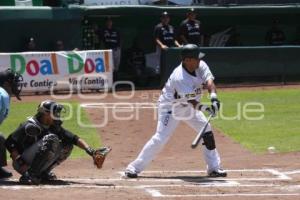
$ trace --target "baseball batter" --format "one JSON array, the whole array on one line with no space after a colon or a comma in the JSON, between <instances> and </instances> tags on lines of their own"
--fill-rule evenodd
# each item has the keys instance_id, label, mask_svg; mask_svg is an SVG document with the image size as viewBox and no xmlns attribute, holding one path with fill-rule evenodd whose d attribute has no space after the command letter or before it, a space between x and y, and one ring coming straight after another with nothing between
<instances>
[{"instance_id":1,"label":"baseball batter","mask_svg":"<svg viewBox=\"0 0 300 200\"><path fill-rule=\"evenodd\" d=\"M189 125L198 133L207 121L207 119L203 113L205 107L201 105L199 101L202 93L202 85L206 85L210 94L212 104L210 110L215 116L220 108L220 103L217 97L216 88L214 82L214 77L206 63L202 59L205 54L199 51L197 45L191 44L186 44L182 50L182 62L173 72L170 76L163 90L159 99L158 116L158 121L156 133L152 137L145 145L136 159L128 165L124 175L128 178L136 178L140 174L162 149L172 135L177 126L180 121L184 121ZM216 148L214 136L210 124L207 127L203 137L203 151L206 163L207 163L207 172L210 177L223 177L227 176L227 173L221 169L220 158Z\"/></svg>"}]
</instances>

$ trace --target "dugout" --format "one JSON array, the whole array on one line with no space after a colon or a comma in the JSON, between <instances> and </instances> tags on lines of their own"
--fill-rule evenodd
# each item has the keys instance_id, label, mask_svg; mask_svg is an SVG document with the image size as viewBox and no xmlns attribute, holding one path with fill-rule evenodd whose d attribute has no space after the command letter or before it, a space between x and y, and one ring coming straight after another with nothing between
<instances>
[{"instance_id":1,"label":"dugout","mask_svg":"<svg viewBox=\"0 0 300 200\"><path fill-rule=\"evenodd\" d=\"M245 81L249 82L258 80L263 82L267 81L284 82L291 80L299 80L300 74L300 62L299 58L300 52L300 48L293 45L298 45L300 41L300 26L298 22L300 18L300 8L297 6L237 6L235 7L199 7L195 8L202 23L205 34L210 35L232 28L229 32L240 35L239 36L241 46L227 45L229 47L205 47L201 49L208 54L206 59L212 68L219 81L224 82L237 83ZM162 11L167 10L171 16L171 24L176 27L180 24L181 20L185 18L187 7L161 7L141 6L137 9L131 6L122 7L112 6L114 7L88 8L84 15L91 27L95 24L99 26L104 23L104 19L107 15L111 16L114 20L115 27L119 28L123 37L123 50L131 46L133 38L137 38L141 45L147 53L154 52L155 48L153 37L153 28L159 21L159 17ZM179 61L179 54L180 50L177 48L171 48L163 53L161 59L161 87ZM273 18L279 19L280 28L284 31L286 38L285 44L290 46L273 47L266 46L265 37L267 30L271 27ZM123 58L121 69L126 72L126 58Z\"/></svg>"},{"instance_id":2,"label":"dugout","mask_svg":"<svg viewBox=\"0 0 300 200\"><path fill-rule=\"evenodd\" d=\"M93 31L95 26L102 27L106 16L111 16L116 27L121 31L122 39L122 50L124 51L131 46L134 38L138 40L146 53L150 53L155 51L155 47L153 39L153 28L158 23L161 12L167 10L171 16L171 25L177 27L184 18L188 7L166 7L144 6L108 6L94 7L72 6L65 8L35 7L0 7L0 24L1 28L0 35L1 40L0 47L0 52L17 52L21 51L25 40L29 37L35 37L38 47L42 50L51 50L54 42L59 39L63 40L67 49L72 49L76 47L82 49L98 49L102 48ZM291 5L287 6L251 6L217 7L194 7L201 21L205 34L211 35L231 28L239 36L240 44L244 47L206 47L202 50L208 53L207 59L214 69L214 62L217 62L216 67L225 62L230 63L241 70L230 73L235 76L229 77L226 73L231 69L227 63L225 67L218 67L216 73L221 75L224 79L231 80L237 77L246 77L245 75L249 74L247 70L252 66L257 65L257 70L255 76L261 73L265 75L269 70L270 74L284 72L282 65L278 67L279 63L284 63L288 62L285 66L290 67L293 61L292 69L298 70L299 60L295 55L299 55L299 48L295 46L278 48L265 47L265 34L270 27L274 18L279 19L281 29L285 32L286 38L286 45L298 45L300 40L300 7L296 5ZM171 49L165 53L170 54L162 59L162 84L168 73L170 65L177 60L172 56L177 55L177 50ZM126 56L123 56L120 68L125 74L127 70L126 61ZM259 60L264 61L263 64L258 64ZM250 64L249 58L250 56L253 64ZM235 62L234 58L239 58ZM130 78L130 76L125 76L125 78Z\"/></svg>"},{"instance_id":3,"label":"dugout","mask_svg":"<svg viewBox=\"0 0 300 200\"><path fill-rule=\"evenodd\" d=\"M126 48L130 46L134 37L138 36L144 47L147 53L154 51L153 32L153 28L159 21L159 17L162 11L167 10L171 16L171 23L174 27L178 27L180 23L185 17L188 7L166 7L144 6L107 6L95 7L73 6L66 8L36 7L12 7L0 6L0 24L1 28L0 37L7 39L13 38L15 42L13 40L1 44L0 49L2 52L9 51L18 51L16 43L19 43L19 38L35 35L39 38L43 38L43 41L52 40L51 35L62 35L67 43L77 40L77 43L73 46L82 47L84 36L81 31L88 25L94 25L103 26L105 16L110 16L114 19L114 23L121 31L123 39L123 47ZM286 33L286 44L297 44L300 40L300 27L299 23L300 15L300 7L296 5L292 6L246 6L224 7L194 7L197 13L201 22L204 33L209 35L220 32L232 27L235 32L239 34L242 46L260 46L265 45L265 36L266 32L271 25L274 18L278 18L281 29ZM49 48L49 43L42 42L40 47L45 49ZM84 24L84 19L88 19L88 24ZM72 35L76 36L75 40Z\"/></svg>"},{"instance_id":4,"label":"dugout","mask_svg":"<svg viewBox=\"0 0 300 200\"><path fill-rule=\"evenodd\" d=\"M198 17L202 23L202 27L205 34L210 35L220 32L232 27L234 32L239 33L242 46L260 46L265 45L265 34L272 24L272 20L275 18L279 19L280 27L286 33L286 44L294 44L300 40L300 27L299 23L300 15L300 7L296 6L246 6L224 7L195 7ZM145 47L146 51L154 51L153 32L153 28L160 20L160 14L166 10L170 13L171 19L171 23L175 28L179 26L180 22L185 18L188 7L171 7L137 6L111 6L109 7L87 7L84 13L84 17L88 19L91 24L103 25L103 18L108 15L113 17L116 26L120 29L124 39L123 45L126 47L131 44L132 38L135 36L139 36L141 41Z\"/></svg>"},{"instance_id":5,"label":"dugout","mask_svg":"<svg viewBox=\"0 0 300 200\"><path fill-rule=\"evenodd\" d=\"M47 51L52 50L56 40L63 40L67 49L73 49L76 47L81 47L82 36L81 33L81 22L83 10L79 8L71 8L65 9L61 8L39 7L0 7L0 28L1 26L0 36L1 40L0 45L0 52L22 52L29 38L33 37L36 41L37 49L41 51Z\"/></svg>"}]
</instances>

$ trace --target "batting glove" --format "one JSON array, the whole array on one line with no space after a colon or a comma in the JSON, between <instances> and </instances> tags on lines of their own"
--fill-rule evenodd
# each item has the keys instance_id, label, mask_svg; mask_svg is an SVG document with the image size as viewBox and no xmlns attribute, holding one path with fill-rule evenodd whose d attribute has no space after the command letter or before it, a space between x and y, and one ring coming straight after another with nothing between
<instances>
[{"instance_id":1,"label":"batting glove","mask_svg":"<svg viewBox=\"0 0 300 200\"><path fill-rule=\"evenodd\" d=\"M215 117L217 114L220 108L220 101L216 98L211 98L211 103L212 103L211 107L212 111L212 115Z\"/></svg>"}]
</instances>

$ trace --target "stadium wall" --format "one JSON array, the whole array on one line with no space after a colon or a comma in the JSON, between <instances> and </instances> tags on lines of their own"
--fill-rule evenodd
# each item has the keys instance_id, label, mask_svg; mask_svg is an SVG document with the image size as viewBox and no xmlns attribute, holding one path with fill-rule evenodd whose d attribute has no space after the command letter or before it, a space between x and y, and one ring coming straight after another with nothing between
<instances>
[{"instance_id":1,"label":"stadium wall","mask_svg":"<svg viewBox=\"0 0 300 200\"><path fill-rule=\"evenodd\" d=\"M83 10L78 8L73 8L65 9L61 8L39 7L0 7L0 28L1 26L0 37L2 41L0 44L0 52L20 52L24 51L26 44L32 36L35 40L38 50L46 51L53 50L56 40L60 40L64 41L64 45L69 51L77 47L81 47L82 40L81 27L81 22Z\"/></svg>"},{"instance_id":2,"label":"stadium wall","mask_svg":"<svg viewBox=\"0 0 300 200\"><path fill-rule=\"evenodd\" d=\"M2 41L0 44L0 52L19 52L23 50L26 40L30 37L34 37L36 41L38 48L50 51L56 40L63 40L67 51L77 47L81 49L86 49L82 47L84 36L83 32L84 22L87 20L91 28L95 25L103 26L105 17L109 16L113 17L115 27L120 28L122 39L122 48L123 50L131 46L133 39L136 37L147 54L155 51L155 47L153 39L153 27L158 23L161 12L167 10L172 16L171 24L178 25L185 16L188 7L165 7L143 6L114 6L92 7L74 6L67 8L33 7L26 8L24 7L0 7L0 37ZM227 48L223 47L219 48L203 48L203 51L208 53L207 59L218 77L229 79L240 76L279 75L296 75L299 71L299 58L295 55L299 54L299 47L282 47L278 48L264 47L265 43L265 33L271 25L272 19L279 18L281 27L285 31L288 44L293 44L300 40L300 26L297 20L300 18L300 7L296 6L252 6L242 7L236 6L234 7L195 7L203 26L203 30L207 33L212 34L223 30L229 27L233 27L239 34L243 47ZM170 66L178 61L178 50L174 49L170 49L166 54L162 61L162 81L163 83L170 70ZM123 56L122 61L121 70L126 71L125 62Z\"/></svg>"},{"instance_id":3,"label":"stadium wall","mask_svg":"<svg viewBox=\"0 0 300 200\"><path fill-rule=\"evenodd\" d=\"M300 75L300 46L281 46L279 47L234 47L212 48L201 48L202 52L207 53L204 59L208 64L212 71L219 81L232 82L236 82L248 80L273 80L286 81L294 79L299 79ZM162 52L161 65L161 84L163 85L173 70L180 62L180 56L181 48L171 48Z\"/></svg>"},{"instance_id":4,"label":"stadium wall","mask_svg":"<svg viewBox=\"0 0 300 200\"><path fill-rule=\"evenodd\" d=\"M48 50L52 48L51 43L52 41L59 38L65 41L67 47L71 48L75 47L82 48L82 36L83 19L87 19L91 25L103 26L105 17L109 15L113 17L115 26L121 30L123 48L129 47L132 43L133 38L138 37L146 52L153 52L155 48L153 40L153 28L159 21L159 17L162 11L167 10L171 15L171 24L176 28L185 17L187 7L165 7L143 6L114 6L92 7L75 6L67 8L33 7L26 8L24 7L0 7L0 26L1 28L0 37L5 38L5 42L0 43L0 52L22 51L22 43L25 38L31 37L35 37L40 47ZM271 27L273 18L279 18L281 29L285 32L287 40L286 44L294 44L300 42L300 27L298 20L300 17L300 7L296 6L250 6L242 7L236 6L234 7L195 7L196 10L202 23L202 28L205 34L211 35L225 30L230 28L239 35L239 39L242 46L258 46L265 45L265 37L267 30Z\"/></svg>"},{"instance_id":5,"label":"stadium wall","mask_svg":"<svg viewBox=\"0 0 300 200\"><path fill-rule=\"evenodd\" d=\"M195 9L198 14L198 18L201 22L203 32L208 35L212 35L230 28L240 37L239 40L243 46L258 46L265 45L265 36L268 29L272 26L272 22L274 18L279 19L281 29L285 32L287 40L286 44L292 44L296 41L300 40L300 27L298 21L300 17L300 7L294 6L249 6L241 7L237 6L235 7L195 7ZM103 25L103 20L105 16L109 15L113 17L115 26L120 28L123 39L123 43L124 47L128 47L132 43L132 39L137 36L147 52L154 51L153 32L154 27L160 20L160 15L165 9L171 14L171 24L176 28L185 17L188 7L164 7L142 6L137 7L133 6L117 7L119 6L113 6L111 7L95 7L87 8L84 14L85 18L89 19L91 24ZM146 38L148 42L144 42Z\"/></svg>"}]
</instances>

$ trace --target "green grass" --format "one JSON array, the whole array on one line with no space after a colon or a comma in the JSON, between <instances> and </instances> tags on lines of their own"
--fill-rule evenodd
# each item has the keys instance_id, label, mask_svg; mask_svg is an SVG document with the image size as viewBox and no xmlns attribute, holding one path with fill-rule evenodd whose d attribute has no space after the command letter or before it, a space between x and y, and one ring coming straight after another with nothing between
<instances>
[{"instance_id":1,"label":"green grass","mask_svg":"<svg viewBox=\"0 0 300 200\"><path fill-rule=\"evenodd\" d=\"M223 104L223 116L235 116L237 113L238 102L243 106L248 102L258 102L264 104L264 113L263 111L264 118L261 120L247 120L242 115L241 119L231 120L224 120L219 117L213 121L213 125L235 140L240 143L245 147L256 153L261 153L266 152L268 147L274 146L278 152L285 152L300 151L300 105L300 93L298 89L272 89L274 90L247 91L223 92L219 92L219 98ZM253 113L249 116L258 116L263 113Z\"/></svg>"},{"instance_id":2,"label":"green grass","mask_svg":"<svg viewBox=\"0 0 300 200\"><path fill-rule=\"evenodd\" d=\"M247 103L252 102L257 102L264 105L264 113L253 113L249 116L254 117L263 114L264 118L261 120L247 120L241 113L240 119L230 120L223 119L220 116L212 121L213 125L251 151L258 153L266 152L268 147L274 146L278 152L285 152L300 151L300 94L299 89L275 89L271 90L235 91L232 92L220 90L218 95L223 105L222 115L228 117L232 117L237 115L238 105L242 107ZM25 120L27 116L32 116L35 112L37 107L37 103L28 103L18 102L12 104L9 116L0 127L0 131L7 135L13 131L19 124ZM64 127L86 140L91 146L96 147L100 145L100 140L95 128L83 128L78 125L76 116L69 120L64 122ZM75 147L71 157L75 158L81 157L87 154L83 151ZM90 123L84 110L81 114L82 121L87 124ZM72 102L73 112L76 112L79 103Z\"/></svg>"},{"instance_id":3,"label":"green grass","mask_svg":"<svg viewBox=\"0 0 300 200\"><path fill-rule=\"evenodd\" d=\"M32 116L35 114L37 107L38 103L25 102L27 103L21 102L15 102L17 103L12 103L10 112L8 118L0 126L0 132L4 133L5 136L9 135L12 132L18 127L20 123L24 122L28 116ZM77 115L74 114L72 118L69 120L64 121L63 127L64 127L85 140L87 143L93 147L100 147L100 139L96 131L96 129L92 128L83 128L78 125L77 120ZM86 156L85 152L77 147L74 147L72 154L72 158L77 158L81 157ZM85 124L91 124L86 114L82 108L80 114L81 121ZM77 109L79 105L75 102L71 102L73 114L77 112Z\"/></svg>"}]
</instances>

